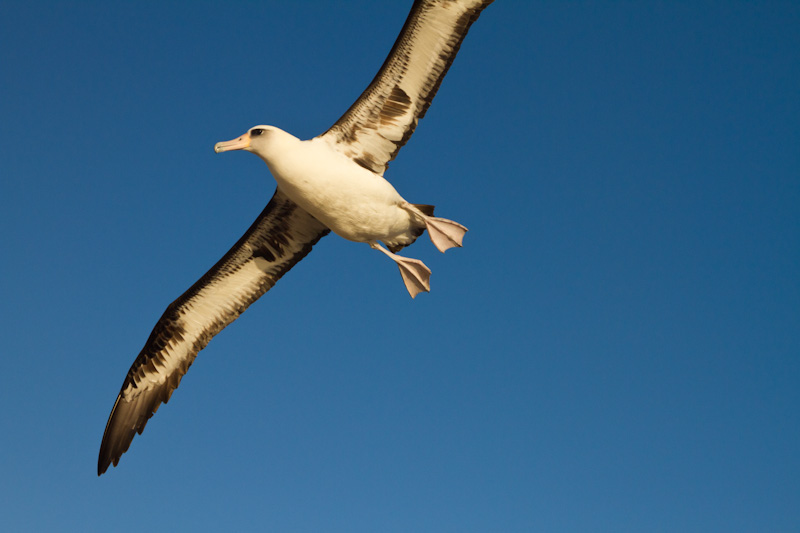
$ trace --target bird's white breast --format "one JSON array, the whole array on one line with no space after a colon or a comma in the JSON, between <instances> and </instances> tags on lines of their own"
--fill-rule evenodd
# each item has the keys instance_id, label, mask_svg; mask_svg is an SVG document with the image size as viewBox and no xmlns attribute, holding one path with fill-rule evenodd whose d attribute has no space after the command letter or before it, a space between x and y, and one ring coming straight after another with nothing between
<instances>
[{"instance_id":1,"label":"bird's white breast","mask_svg":"<svg viewBox=\"0 0 800 533\"><path fill-rule=\"evenodd\" d=\"M347 239L360 242L387 239L407 232L412 224L409 213L399 206L404 200L389 182L382 177L362 167L343 154L331 148L326 141L317 138L306 141L297 141L266 161L279 186L289 198L339 235Z\"/></svg>"}]
</instances>

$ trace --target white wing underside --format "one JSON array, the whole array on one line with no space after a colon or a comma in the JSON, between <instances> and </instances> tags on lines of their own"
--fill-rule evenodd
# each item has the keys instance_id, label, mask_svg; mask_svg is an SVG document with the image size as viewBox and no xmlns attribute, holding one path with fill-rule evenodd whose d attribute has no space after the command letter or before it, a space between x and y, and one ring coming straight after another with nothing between
<instances>
[{"instance_id":1,"label":"white wing underside","mask_svg":"<svg viewBox=\"0 0 800 533\"><path fill-rule=\"evenodd\" d=\"M308 253L316 242L330 230L286 197L277 189L271 201L245 234L217 264L180 297L170 304L155 326L145 345L129 370L108 420L102 443L98 464L98 473L104 472L112 462L116 466L120 457L128 448L135 434L142 432L148 419L155 413L161 403L166 403L197 355L215 335L233 321L276 283L278 279Z\"/></svg>"},{"instance_id":2,"label":"white wing underside","mask_svg":"<svg viewBox=\"0 0 800 533\"><path fill-rule=\"evenodd\" d=\"M371 83L358 99L338 121L320 137L365 168L382 175L390 162L413 133L418 121L426 112L471 25L493 0L456 1L452 0L416 0L405 24L388 57Z\"/></svg>"}]
</instances>

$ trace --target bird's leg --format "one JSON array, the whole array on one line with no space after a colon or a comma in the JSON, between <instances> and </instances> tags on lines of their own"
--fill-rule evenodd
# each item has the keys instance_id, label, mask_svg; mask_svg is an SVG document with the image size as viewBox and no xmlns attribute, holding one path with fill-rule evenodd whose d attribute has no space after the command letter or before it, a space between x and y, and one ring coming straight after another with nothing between
<instances>
[{"instance_id":1,"label":"bird's leg","mask_svg":"<svg viewBox=\"0 0 800 533\"><path fill-rule=\"evenodd\" d=\"M398 266L405 285L411 297L414 298L419 292L430 292L430 282L429 282L431 271L422 261L415 259L400 256L388 251L376 242L374 241L368 243L374 249L381 251L395 261Z\"/></svg>"},{"instance_id":2,"label":"bird's leg","mask_svg":"<svg viewBox=\"0 0 800 533\"><path fill-rule=\"evenodd\" d=\"M439 251L444 252L448 249L462 246L463 237L468 230L465 226L451 220L442 218L425 215L414 205L407 202L403 202L400 207L410 212L424 222L430 238Z\"/></svg>"}]
</instances>

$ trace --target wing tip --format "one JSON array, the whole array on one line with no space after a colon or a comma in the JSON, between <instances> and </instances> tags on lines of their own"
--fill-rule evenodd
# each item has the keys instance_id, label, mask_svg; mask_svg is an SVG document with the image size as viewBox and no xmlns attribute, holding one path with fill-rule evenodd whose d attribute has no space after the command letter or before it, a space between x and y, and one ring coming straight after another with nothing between
<instances>
[{"instance_id":1,"label":"wing tip","mask_svg":"<svg viewBox=\"0 0 800 533\"><path fill-rule=\"evenodd\" d=\"M120 452L118 452L120 440L118 436L119 417L114 417L122 399L122 392L120 392L117 398L109 416L103 436L99 453L97 471L99 476L106 472L112 463L116 466L121 456L127 449L127 447ZM132 438L131 434L129 442Z\"/></svg>"},{"instance_id":2,"label":"wing tip","mask_svg":"<svg viewBox=\"0 0 800 533\"><path fill-rule=\"evenodd\" d=\"M101 454L98 460L97 473L98 477L105 473L108 469L112 462L110 457L104 457L101 450Z\"/></svg>"},{"instance_id":3,"label":"wing tip","mask_svg":"<svg viewBox=\"0 0 800 533\"><path fill-rule=\"evenodd\" d=\"M110 414L101 443L98 459L98 477L106 472L111 465L115 467L119 464L122 455L128 451L133 439L137 433L141 435L148 421L157 410L161 403L167 403L172 389L166 395L163 390L155 389L153 390L141 390L137 396L129 401L123 399L123 391L119 394Z\"/></svg>"}]
</instances>

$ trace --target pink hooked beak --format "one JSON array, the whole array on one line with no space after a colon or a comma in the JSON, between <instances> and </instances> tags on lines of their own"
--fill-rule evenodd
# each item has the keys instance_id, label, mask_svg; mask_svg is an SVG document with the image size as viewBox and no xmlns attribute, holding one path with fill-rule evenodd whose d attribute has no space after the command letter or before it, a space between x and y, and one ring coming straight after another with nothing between
<instances>
[{"instance_id":1,"label":"pink hooked beak","mask_svg":"<svg viewBox=\"0 0 800 533\"><path fill-rule=\"evenodd\" d=\"M235 139L228 141L216 143L214 147L215 152L217 153L234 150L247 149L250 145L251 138L249 132Z\"/></svg>"}]
</instances>

